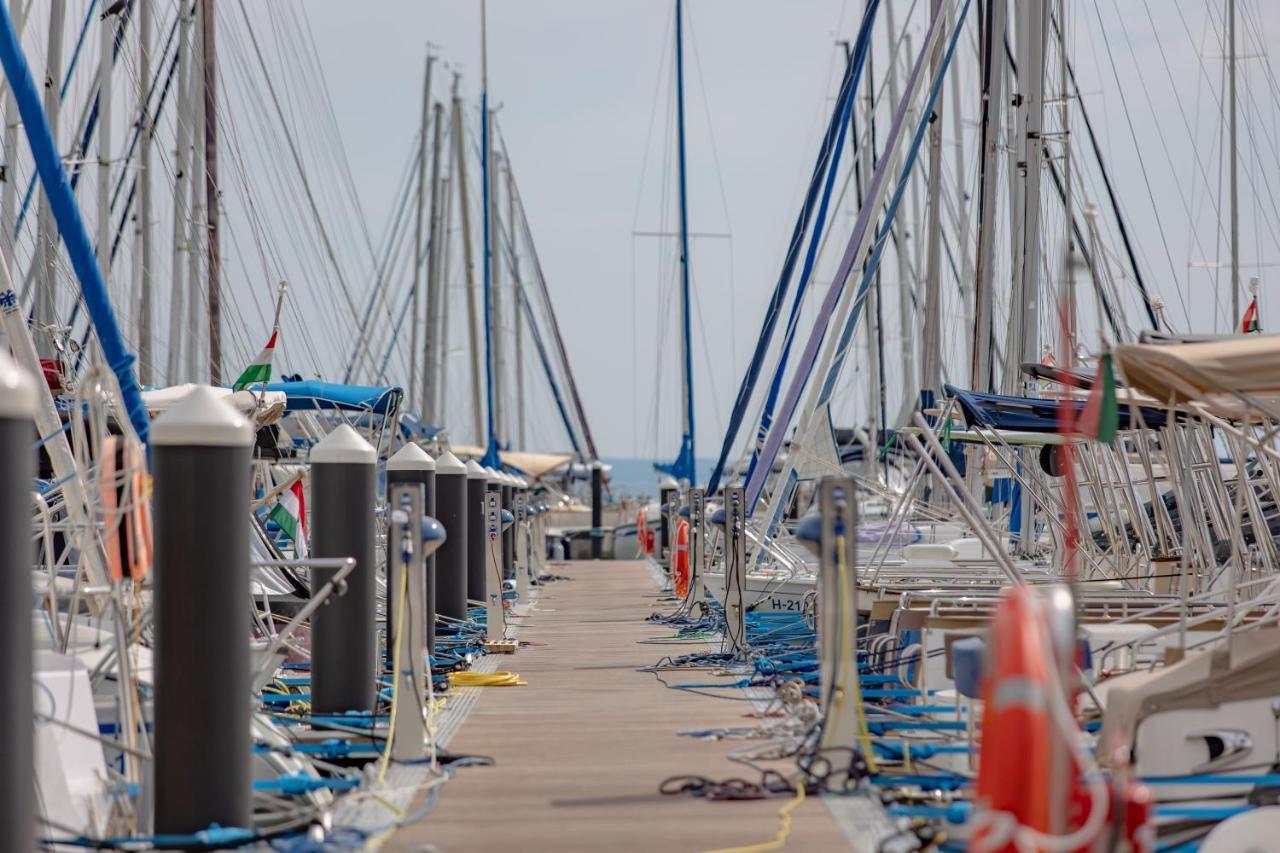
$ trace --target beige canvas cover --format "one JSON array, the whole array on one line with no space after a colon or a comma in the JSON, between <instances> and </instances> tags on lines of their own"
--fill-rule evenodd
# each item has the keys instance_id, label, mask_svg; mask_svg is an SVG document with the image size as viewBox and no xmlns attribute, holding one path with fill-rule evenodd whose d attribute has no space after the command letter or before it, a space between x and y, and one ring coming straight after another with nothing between
<instances>
[{"instance_id":1,"label":"beige canvas cover","mask_svg":"<svg viewBox=\"0 0 1280 853\"><path fill-rule=\"evenodd\" d=\"M1229 413L1241 411L1243 405L1231 392L1245 393L1267 405L1280 403L1280 335L1242 335L1212 341L1177 344L1126 344L1117 346L1112 352L1126 383L1160 404L1198 402L1206 403L1213 409Z\"/></svg>"},{"instance_id":2,"label":"beige canvas cover","mask_svg":"<svg viewBox=\"0 0 1280 853\"><path fill-rule=\"evenodd\" d=\"M499 457L502 462L515 468L536 479L571 462L576 456L568 453L545 453L522 451L499 451ZM452 444L449 450L461 459L482 459L485 453L484 448L478 446Z\"/></svg>"},{"instance_id":3,"label":"beige canvas cover","mask_svg":"<svg viewBox=\"0 0 1280 853\"><path fill-rule=\"evenodd\" d=\"M1099 744L1133 744L1138 726L1148 716L1167 710L1215 708L1224 703L1280 695L1280 627L1235 633L1229 646L1223 639L1205 651L1192 652L1180 662L1149 672L1122 676L1117 684L1108 691ZM1110 754L1110 746L1099 751L1099 755Z\"/></svg>"}]
</instances>

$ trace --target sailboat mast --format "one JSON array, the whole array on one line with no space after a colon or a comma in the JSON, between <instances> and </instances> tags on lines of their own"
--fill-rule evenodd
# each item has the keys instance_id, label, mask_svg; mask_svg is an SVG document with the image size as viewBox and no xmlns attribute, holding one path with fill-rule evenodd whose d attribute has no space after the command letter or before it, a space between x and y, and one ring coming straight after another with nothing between
<instances>
[{"instance_id":1,"label":"sailboat mast","mask_svg":"<svg viewBox=\"0 0 1280 853\"><path fill-rule=\"evenodd\" d=\"M440 220L441 216L441 156L443 113L442 103L436 101L433 106L431 184L426 293L427 313L425 329L425 346L420 403L423 420L429 424L442 423L439 413L444 399L439 387L440 367L444 353L439 341L442 329L441 312L443 301L440 258L445 240L441 238Z\"/></svg>"},{"instance_id":2,"label":"sailboat mast","mask_svg":"<svg viewBox=\"0 0 1280 853\"><path fill-rule=\"evenodd\" d=\"M474 435L477 443L484 441L483 410L481 399L481 382L479 362L479 336L478 313L467 182L465 141L461 98L458 92L459 78L455 72L452 89L452 132L455 161L454 184L457 191L462 230L467 297L468 330L470 337L470 366Z\"/></svg>"},{"instance_id":3,"label":"sailboat mast","mask_svg":"<svg viewBox=\"0 0 1280 853\"><path fill-rule=\"evenodd\" d=\"M137 339L139 380L144 386L154 383L152 339L153 310L152 243L152 199L151 172L153 131L148 92L151 76L152 0L139 0L139 77L137 86L140 148L138 181L139 187L138 226L139 252L138 256L140 289L138 302Z\"/></svg>"},{"instance_id":4,"label":"sailboat mast","mask_svg":"<svg viewBox=\"0 0 1280 853\"><path fill-rule=\"evenodd\" d=\"M176 138L174 154L173 197L172 264L168 348L166 362L165 381L171 385L180 382L182 327L186 293L184 252L192 250L186 238L187 213L184 209L187 202L186 184L189 179L189 164L193 106L191 85L192 59L191 41L193 24L188 5L184 2L179 9L179 34L177 48L179 52L178 85L176 104Z\"/></svg>"},{"instance_id":5,"label":"sailboat mast","mask_svg":"<svg viewBox=\"0 0 1280 853\"><path fill-rule=\"evenodd\" d=\"M494 399L493 347L492 302L493 297L491 236L490 133L491 118L488 106L487 65L487 0L481 0L481 120L482 124L481 143L481 180L482 198L481 202L483 253L483 303L485 334L486 407L487 421L485 464L496 467L498 463L496 453L497 447Z\"/></svg>"},{"instance_id":6,"label":"sailboat mast","mask_svg":"<svg viewBox=\"0 0 1280 853\"><path fill-rule=\"evenodd\" d=\"M928 130L929 162L927 181L927 234L924 334L922 356L921 390L936 394L941 388L941 281L941 192L943 100L940 89ZM931 57L931 74L936 78L941 68L944 46L940 40ZM941 0L933 0L931 14L937 20L943 13Z\"/></svg>"},{"instance_id":7,"label":"sailboat mast","mask_svg":"<svg viewBox=\"0 0 1280 853\"><path fill-rule=\"evenodd\" d=\"M40 273L34 299L34 314L37 351L41 357L53 357L55 351L49 334L46 330L56 322L56 307L58 248L58 231L47 193L42 186L40 190L37 220L37 255ZM58 81L62 76L63 54L63 34L65 18L65 0L53 0L50 7L44 100L44 108L54 142L58 144L61 101ZM12 175L16 179L16 168Z\"/></svg>"},{"instance_id":8,"label":"sailboat mast","mask_svg":"<svg viewBox=\"0 0 1280 853\"><path fill-rule=\"evenodd\" d=\"M1236 0L1228 0L1228 66L1229 90L1230 198L1231 279L1231 314L1230 321L1233 326L1241 322L1240 293L1238 176L1237 127L1236 22Z\"/></svg>"},{"instance_id":9,"label":"sailboat mast","mask_svg":"<svg viewBox=\"0 0 1280 853\"><path fill-rule=\"evenodd\" d=\"M510 439L507 411L506 380L507 361L503 334L506 323L506 307L504 303L503 259L505 254L501 251L502 223L500 213L499 186L504 164L502 154L493 146L491 156L489 194L491 237L498 250L494 254L491 271L492 276L491 299L492 323L491 339L494 366L492 380L493 387L494 433L500 445ZM490 120L492 130L496 116L491 113Z\"/></svg>"},{"instance_id":10,"label":"sailboat mast","mask_svg":"<svg viewBox=\"0 0 1280 853\"><path fill-rule=\"evenodd\" d=\"M112 92L111 85L113 52L119 18L111 14L100 21L99 41L97 158L96 231L96 255L105 286L110 293L110 248L111 236L110 205L111 149L112 145L111 120ZM12 241L12 227L8 215L1 217L6 241ZM6 127L5 152L12 151L17 139L10 143ZM11 90L6 95L6 104L11 103Z\"/></svg>"},{"instance_id":11,"label":"sailboat mast","mask_svg":"<svg viewBox=\"0 0 1280 853\"><path fill-rule=\"evenodd\" d=\"M1044 159L1043 124L1043 92L1047 30L1047 0L1035 0L1014 6L1018 24L1018 46L1025 59L1019 65L1021 135L1018 141L1021 154L1018 166L1020 170L1021 230L1021 253L1014 259L1018 277L1014 292L1020 294L1021 318L1017 326L1019 337L1011 340L1020 348L1006 360L1006 390L1010 393L1021 393L1020 363L1039 360L1040 271L1041 170Z\"/></svg>"},{"instance_id":12,"label":"sailboat mast","mask_svg":"<svg viewBox=\"0 0 1280 853\"><path fill-rule=\"evenodd\" d=\"M1058 0L1058 30L1059 72L1061 89L1060 104L1060 116L1062 147L1062 180L1066 245L1065 278L1066 340L1062 342L1064 358L1061 366L1068 369L1075 367L1076 349L1077 319L1075 269L1075 217L1072 196L1071 142L1070 127L1070 99L1067 52L1067 0Z\"/></svg>"},{"instance_id":13,"label":"sailboat mast","mask_svg":"<svg viewBox=\"0 0 1280 853\"><path fill-rule=\"evenodd\" d=\"M190 213L188 227L188 282L183 380L198 381L203 372L201 365L201 337L204 300L204 291L201 286L201 262L207 255L200 250L206 243L208 235L204 205L206 176L203 144L206 119L203 92L204 77L203 16L198 2L193 8L195 31L191 43L191 73L189 101L192 112L191 176L188 182L188 206Z\"/></svg>"},{"instance_id":14,"label":"sailboat mast","mask_svg":"<svg viewBox=\"0 0 1280 853\"><path fill-rule=\"evenodd\" d=\"M982 47L983 56L980 143L981 165L978 202L978 243L976 256L974 334L972 342L971 387L980 392L993 391L991 362L994 342L992 338L993 286L995 264L993 243L996 226L996 184L1000 146L999 137L1005 57L1004 47L1006 3L1001 0L987 0Z\"/></svg>"},{"instance_id":15,"label":"sailboat mast","mask_svg":"<svg viewBox=\"0 0 1280 853\"><path fill-rule=\"evenodd\" d=\"M214 0L202 0L202 32L204 92L205 200L207 263L207 288L209 331L209 382L214 385L221 385L221 336L220 279L221 269L218 192L216 56L216 34Z\"/></svg>"},{"instance_id":16,"label":"sailboat mast","mask_svg":"<svg viewBox=\"0 0 1280 853\"><path fill-rule=\"evenodd\" d=\"M422 321L421 308L422 269L424 253L425 194L427 177L427 136L430 117L430 94L432 70L436 58L428 53L424 78L420 123L419 146L417 154L417 179L414 234L414 255L411 298L411 336L409 382L410 408L421 413L426 405L425 397L419 398L418 368L419 364L419 334Z\"/></svg>"},{"instance_id":17,"label":"sailboat mast","mask_svg":"<svg viewBox=\"0 0 1280 853\"><path fill-rule=\"evenodd\" d=\"M683 49L683 0L676 0L675 9L676 44L679 213L682 343L683 370L684 374L682 405L684 433L677 463L677 479L684 478L691 482L695 479L694 400L691 347L691 303L688 228L687 176Z\"/></svg>"},{"instance_id":18,"label":"sailboat mast","mask_svg":"<svg viewBox=\"0 0 1280 853\"><path fill-rule=\"evenodd\" d=\"M506 173L508 210L507 223L511 253L512 277L512 308L514 328L514 369L516 412L517 423L514 439L518 448L527 450L524 372L523 339L523 314L519 309L520 303L519 288L521 287L519 257L517 249L516 214L516 203L513 170L508 156Z\"/></svg>"},{"instance_id":19,"label":"sailboat mast","mask_svg":"<svg viewBox=\"0 0 1280 853\"><path fill-rule=\"evenodd\" d=\"M915 216L905 216L893 225L895 260L896 264L897 316L902 362L901 382L904 393L904 404L909 407L912 402L912 386L916 382L915 337L910 328L911 300L911 268L909 259L910 241L917 222ZM887 31L887 43L889 47L889 61L886 67L886 80L890 102L897 104L900 98L899 75L899 55L897 49L899 32L893 11L894 3L884 4L884 18ZM904 34L901 43L910 54L909 38ZM884 329L881 325L880 332L882 348ZM881 427L887 426L882 416ZM885 390L881 389L880 395L884 396Z\"/></svg>"}]
</instances>

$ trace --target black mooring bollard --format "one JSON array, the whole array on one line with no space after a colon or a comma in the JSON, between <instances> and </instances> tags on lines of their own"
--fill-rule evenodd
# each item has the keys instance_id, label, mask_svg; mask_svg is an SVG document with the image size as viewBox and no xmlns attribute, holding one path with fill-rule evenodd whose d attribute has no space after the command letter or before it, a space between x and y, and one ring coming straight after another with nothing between
<instances>
[{"instance_id":1,"label":"black mooring bollard","mask_svg":"<svg viewBox=\"0 0 1280 853\"><path fill-rule=\"evenodd\" d=\"M370 712L375 709L377 650L376 615L375 510L376 450L349 425L342 424L311 449L313 554L317 557L354 557L358 564L347 577L345 593L328 601L312 615L312 711L318 715L358 711ZM312 593L320 589L337 570L311 569Z\"/></svg>"},{"instance_id":2,"label":"black mooring bollard","mask_svg":"<svg viewBox=\"0 0 1280 853\"><path fill-rule=\"evenodd\" d=\"M250 727L250 624L245 591L249 589L249 513L251 449L255 434L248 420L208 386L197 387L155 422L151 430L154 482L154 618L156 633L154 672L154 826L156 834L193 834L213 825L248 828L252 825L252 747Z\"/></svg>"},{"instance_id":3,"label":"black mooring bollard","mask_svg":"<svg viewBox=\"0 0 1280 853\"><path fill-rule=\"evenodd\" d=\"M603 465L597 460L591 464L591 558L597 560L602 558L604 533L603 520Z\"/></svg>"},{"instance_id":4,"label":"black mooring bollard","mask_svg":"<svg viewBox=\"0 0 1280 853\"><path fill-rule=\"evenodd\" d=\"M502 532L502 576L504 580L512 580L515 576L514 562L515 550L515 526L513 523ZM514 514L514 502L515 480L514 476L506 472L497 472L502 504L502 508Z\"/></svg>"},{"instance_id":5,"label":"black mooring bollard","mask_svg":"<svg viewBox=\"0 0 1280 853\"><path fill-rule=\"evenodd\" d=\"M467 482L467 503L466 510L468 515L467 538L467 596L469 600L483 603L486 599L486 570L485 559L484 502L490 475L473 459L466 462Z\"/></svg>"},{"instance_id":6,"label":"black mooring bollard","mask_svg":"<svg viewBox=\"0 0 1280 853\"><path fill-rule=\"evenodd\" d=\"M423 514L434 517L436 500L435 461L418 444L410 443L405 445L388 459L386 464L388 495L392 484L400 483L420 484L423 488ZM426 600L423 621L429 654L435 654L435 618L438 608L435 554L427 558L425 580ZM388 649L393 649L395 619L392 604L396 598L388 593Z\"/></svg>"},{"instance_id":7,"label":"black mooring bollard","mask_svg":"<svg viewBox=\"0 0 1280 853\"><path fill-rule=\"evenodd\" d=\"M0 349L0 457L5 460L0 466L0 755L4 755L0 783L0 850L35 850L35 796L31 776L34 765L32 599L31 571L34 553L31 535L32 500L31 493L35 470L33 445L35 440L34 417L38 403L38 387L29 374Z\"/></svg>"},{"instance_id":8,"label":"black mooring bollard","mask_svg":"<svg viewBox=\"0 0 1280 853\"><path fill-rule=\"evenodd\" d=\"M668 475L662 478L659 485L660 515L658 560L661 566L670 571L672 564L670 557L674 531L670 529L670 504L678 496L679 485L674 479Z\"/></svg>"},{"instance_id":9,"label":"black mooring bollard","mask_svg":"<svg viewBox=\"0 0 1280 853\"><path fill-rule=\"evenodd\" d=\"M469 524L473 523L468 510L467 467L447 450L435 460L436 510L435 516L445 528L448 537L435 555L437 580L437 609L441 616L462 621L467 618Z\"/></svg>"}]
</instances>

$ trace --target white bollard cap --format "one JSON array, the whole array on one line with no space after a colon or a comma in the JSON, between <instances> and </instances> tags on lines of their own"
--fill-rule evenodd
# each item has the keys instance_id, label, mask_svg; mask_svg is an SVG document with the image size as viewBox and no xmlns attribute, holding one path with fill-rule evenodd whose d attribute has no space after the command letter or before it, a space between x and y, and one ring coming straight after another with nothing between
<instances>
[{"instance_id":1,"label":"white bollard cap","mask_svg":"<svg viewBox=\"0 0 1280 853\"><path fill-rule=\"evenodd\" d=\"M471 459L466 464L465 468L468 479L489 480L489 472L475 460Z\"/></svg>"},{"instance_id":2,"label":"white bollard cap","mask_svg":"<svg viewBox=\"0 0 1280 853\"><path fill-rule=\"evenodd\" d=\"M436 458L435 463L435 469L437 476L444 475L464 475L468 473L467 466L462 463L458 458L449 451L445 451Z\"/></svg>"},{"instance_id":3,"label":"white bollard cap","mask_svg":"<svg viewBox=\"0 0 1280 853\"><path fill-rule=\"evenodd\" d=\"M506 484L501 473L492 467L487 466L483 469L489 483L496 484L501 486Z\"/></svg>"},{"instance_id":4,"label":"white bollard cap","mask_svg":"<svg viewBox=\"0 0 1280 853\"><path fill-rule=\"evenodd\" d=\"M348 424L342 424L310 449L310 462L317 463L375 464L378 452Z\"/></svg>"},{"instance_id":5,"label":"white bollard cap","mask_svg":"<svg viewBox=\"0 0 1280 853\"><path fill-rule=\"evenodd\" d=\"M436 463L428 453L415 443L408 443L403 446L387 460L386 471L436 471Z\"/></svg>"},{"instance_id":6,"label":"white bollard cap","mask_svg":"<svg viewBox=\"0 0 1280 853\"><path fill-rule=\"evenodd\" d=\"M253 445L255 431L247 418L228 402L226 391L205 385L198 385L153 422L150 431L150 442L156 446L199 446L240 447Z\"/></svg>"},{"instance_id":7,"label":"white bollard cap","mask_svg":"<svg viewBox=\"0 0 1280 853\"><path fill-rule=\"evenodd\" d=\"M29 419L34 417L38 403L38 386L27 370L20 365L5 352L0 350L0 417L11 419Z\"/></svg>"},{"instance_id":8,"label":"white bollard cap","mask_svg":"<svg viewBox=\"0 0 1280 853\"><path fill-rule=\"evenodd\" d=\"M679 483L670 475L663 475L659 482L659 488L664 489L679 489Z\"/></svg>"}]
</instances>

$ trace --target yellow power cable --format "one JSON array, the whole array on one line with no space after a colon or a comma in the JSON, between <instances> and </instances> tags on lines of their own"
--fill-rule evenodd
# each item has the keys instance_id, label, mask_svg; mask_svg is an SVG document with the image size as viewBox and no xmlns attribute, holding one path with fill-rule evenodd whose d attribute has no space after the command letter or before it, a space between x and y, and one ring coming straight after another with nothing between
<instances>
[{"instance_id":1,"label":"yellow power cable","mask_svg":"<svg viewBox=\"0 0 1280 853\"><path fill-rule=\"evenodd\" d=\"M770 853L784 849L791 829L792 820L791 813L806 799L804 783L799 777L795 782L796 796L783 805L780 809L778 814L779 826L777 834L773 840L761 844L708 851L708 853Z\"/></svg>"},{"instance_id":2,"label":"yellow power cable","mask_svg":"<svg viewBox=\"0 0 1280 853\"><path fill-rule=\"evenodd\" d=\"M448 675L451 687L493 687L524 686L528 683L522 680L519 675L508 671L499 671L492 673L462 672L453 672Z\"/></svg>"}]
</instances>

